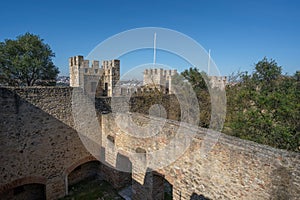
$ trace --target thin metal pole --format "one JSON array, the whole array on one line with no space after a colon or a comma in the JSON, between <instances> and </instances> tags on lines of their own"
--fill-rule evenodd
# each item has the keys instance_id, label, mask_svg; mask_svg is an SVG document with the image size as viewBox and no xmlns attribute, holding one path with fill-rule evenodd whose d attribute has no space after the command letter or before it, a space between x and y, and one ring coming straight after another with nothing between
<instances>
[{"instance_id":1,"label":"thin metal pole","mask_svg":"<svg viewBox=\"0 0 300 200\"><path fill-rule=\"evenodd\" d=\"M157 64L156 63L156 33L154 33L154 53L153 57L154 55L153 60L153 65Z\"/></svg>"},{"instance_id":2,"label":"thin metal pole","mask_svg":"<svg viewBox=\"0 0 300 200\"><path fill-rule=\"evenodd\" d=\"M207 73L208 77L210 73L210 61L211 57L210 54L211 50L209 48L208 57L208 68Z\"/></svg>"}]
</instances>

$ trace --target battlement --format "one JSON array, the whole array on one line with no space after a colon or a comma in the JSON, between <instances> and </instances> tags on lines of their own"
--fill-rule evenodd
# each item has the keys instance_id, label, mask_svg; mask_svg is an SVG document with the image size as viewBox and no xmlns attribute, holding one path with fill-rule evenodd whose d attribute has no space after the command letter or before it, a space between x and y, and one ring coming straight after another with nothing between
<instances>
[{"instance_id":1,"label":"battlement","mask_svg":"<svg viewBox=\"0 0 300 200\"><path fill-rule=\"evenodd\" d=\"M151 87L155 87L160 90L164 90L164 93L171 94L172 94L172 77L177 74L177 70L165 70L161 68L159 69L145 69L144 72L144 80L143 85L146 86Z\"/></svg>"},{"instance_id":2,"label":"battlement","mask_svg":"<svg viewBox=\"0 0 300 200\"><path fill-rule=\"evenodd\" d=\"M176 74L177 74L177 70L176 69L174 70L164 70L161 68L159 69L145 69L144 71L144 75L155 75L172 76Z\"/></svg>"},{"instance_id":3,"label":"battlement","mask_svg":"<svg viewBox=\"0 0 300 200\"><path fill-rule=\"evenodd\" d=\"M69 66L76 66L80 67L84 60L84 57L80 55L72 57L69 58Z\"/></svg>"},{"instance_id":4,"label":"battlement","mask_svg":"<svg viewBox=\"0 0 300 200\"><path fill-rule=\"evenodd\" d=\"M72 67L77 67L78 69L83 68L91 68L96 69L100 67L99 65L99 61L95 60L92 60L91 67L90 65L90 61L88 60L84 60L84 57L82 56L73 56L75 57L70 57L69 60L69 66Z\"/></svg>"},{"instance_id":5,"label":"battlement","mask_svg":"<svg viewBox=\"0 0 300 200\"><path fill-rule=\"evenodd\" d=\"M102 68L104 69L108 69L120 67L120 60L113 59L115 60L110 60L102 61Z\"/></svg>"},{"instance_id":6,"label":"battlement","mask_svg":"<svg viewBox=\"0 0 300 200\"><path fill-rule=\"evenodd\" d=\"M99 94L97 95L104 96L112 96L113 88L120 78L120 60L108 60L102 61L102 65L100 67L100 62L96 60L91 60L91 66L89 60L85 60L83 56L77 55L79 56L74 56L69 58L70 83L70 87L80 87L84 89L88 93L94 94L98 88Z\"/></svg>"}]
</instances>

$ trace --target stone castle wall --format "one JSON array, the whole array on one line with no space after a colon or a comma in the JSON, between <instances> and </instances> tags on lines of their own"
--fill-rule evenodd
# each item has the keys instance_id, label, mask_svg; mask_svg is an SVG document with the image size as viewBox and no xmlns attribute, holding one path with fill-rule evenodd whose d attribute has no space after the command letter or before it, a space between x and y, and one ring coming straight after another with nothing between
<instances>
[{"instance_id":1,"label":"stone castle wall","mask_svg":"<svg viewBox=\"0 0 300 200\"><path fill-rule=\"evenodd\" d=\"M157 69L146 69L144 70L143 85L151 88L152 87L157 87L159 90L164 89L167 94L171 94L173 93L172 88L172 77L177 74L177 70L165 70L161 68L159 69L155 68Z\"/></svg>"},{"instance_id":2,"label":"stone castle wall","mask_svg":"<svg viewBox=\"0 0 300 200\"><path fill-rule=\"evenodd\" d=\"M208 130L189 126L183 127L181 131L187 134L191 134L191 131L196 133L192 143L186 151L182 152L182 156L172 164L156 171L160 174L173 186L173 199L190 199L193 194L202 195L210 199L299 199L300 195L300 154L277 149L249 141L242 140L225 134L220 134L216 144L208 154L203 156L201 145L209 145L209 140L205 140ZM145 151L150 153L162 148L166 148L178 133L179 122L169 120L164 126L162 132L150 138L138 138L132 139L129 134L124 133L116 124L115 120L115 116L109 114L102 117L103 122L107 125L101 127L107 129L102 132L106 134L111 134L114 138L116 146L129 152L133 152L138 148L142 147ZM133 121L141 126L146 125L150 121L149 117L132 115ZM168 160L173 156L172 149L160 157L163 163ZM174 149L179 148L178 144Z\"/></svg>"},{"instance_id":3,"label":"stone castle wall","mask_svg":"<svg viewBox=\"0 0 300 200\"><path fill-rule=\"evenodd\" d=\"M91 67L89 60L85 60L83 56L75 56L69 58L70 85L72 87L79 87L84 88L85 92L91 94L95 94L101 96L113 96L113 89L116 85L120 78L120 60L114 60L102 61L102 65L100 66L98 61L95 60L91 61Z\"/></svg>"},{"instance_id":4,"label":"stone castle wall","mask_svg":"<svg viewBox=\"0 0 300 200\"><path fill-rule=\"evenodd\" d=\"M0 88L0 104L1 108L0 121L0 135L1 147L0 156L2 165L1 166L0 191L18 186L18 180L25 179L29 179L33 177L45 180L47 195L47 199L53 199L59 197L65 193L65 173L68 168L78 160L87 158L92 156L84 148L80 140L76 131L72 128L73 124L73 119L71 113L71 95L72 90L69 88L41 88L11 89Z\"/></svg>"},{"instance_id":5,"label":"stone castle wall","mask_svg":"<svg viewBox=\"0 0 300 200\"><path fill-rule=\"evenodd\" d=\"M24 184L35 183L45 184L47 199L56 199L65 195L67 183L66 178L76 167L90 161L96 160L86 149L83 145L74 126L74 120L72 114L72 95L74 88L45 87L47 88L0 88L0 159L1 163L0 194L10 189ZM273 148L221 134L217 142L206 156L201 155L201 145L207 144L205 138L207 130L195 127L184 126L183 133L197 130L192 142L187 150L183 151L182 156L169 166L156 170L157 173L173 186L173 199L191 199L204 196L213 199L300 199L300 154ZM135 163L126 152L135 151L150 152L168 145L170 140L176 135L180 123L172 120L167 120L160 134L150 140L140 139L138 143L119 129L114 120L114 114L102 114L110 111L110 98L102 98L96 101L98 120L101 124L102 136L102 148L106 149L101 155L107 164L118 165L114 160L122 160L134 169ZM158 182L154 175L150 176L149 180L139 173L132 173L134 194L133 199L137 199L144 194L149 194L150 199L161 193L155 191L154 182ZM104 165L100 168L106 175L105 179L110 181L116 188L129 181L128 175L119 173ZM149 118L145 110L151 107L151 102L145 104L147 108L143 107L140 103L148 101L137 98L132 100L132 105L141 105L131 108L137 112L144 110L144 115L133 115L133 121L139 124L147 124ZM121 146L125 151L110 155L110 150ZM118 99L115 104L122 106L122 99ZM169 115L176 118L180 115L175 112ZM169 105L168 109L174 109ZM168 104L167 99L164 104Z\"/></svg>"}]
</instances>

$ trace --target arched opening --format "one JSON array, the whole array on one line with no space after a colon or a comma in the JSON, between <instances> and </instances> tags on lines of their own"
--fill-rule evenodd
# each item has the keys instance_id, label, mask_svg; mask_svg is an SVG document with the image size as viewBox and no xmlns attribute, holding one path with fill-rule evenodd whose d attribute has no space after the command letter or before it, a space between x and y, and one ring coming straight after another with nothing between
<instances>
[{"instance_id":1,"label":"arched opening","mask_svg":"<svg viewBox=\"0 0 300 200\"><path fill-rule=\"evenodd\" d=\"M71 191L73 186L80 182L80 181L87 180L91 180L101 178L101 163L98 161L91 161L87 162L78 166L69 173L67 177L68 189L68 191Z\"/></svg>"},{"instance_id":2,"label":"arched opening","mask_svg":"<svg viewBox=\"0 0 300 200\"><path fill-rule=\"evenodd\" d=\"M6 191L0 194L0 199L3 200L42 200L46 199L46 188L44 184L34 183L30 183L32 184L26 184L17 186Z\"/></svg>"},{"instance_id":3,"label":"arched opening","mask_svg":"<svg viewBox=\"0 0 300 200\"><path fill-rule=\"evenodd\" d=\"M140 181L136 180L138 179L133 179L132 182L132 188L134 192L132 194L133 199L145 199L166 200L172 200L173 198L173 187L171 183L165 179L165 176L156 171L152 171L149 169L147 169L148 173L147 171L144 176L144 181L142 185ZM139 175L135 177L139 178Z\"/></svg>"},{"instance_id":4,"label":"arched opening","mask_svg":"<svg viewBox=\"0 0 300 200\"><path fill-rule=\"evenodd\" d=\"M65 173L66 175L65 184L66 182L66 196L62 199L96 199L100 198L105 197L105 199L122 199L118 193L123 188L128 186L131 182L131 173L122 172L117 170L108 164L104 164L92 157L87 157L77 162L68 168ZM131 172L131 163L127 157L118 154L117 159L117 168L124 169L128 169L129 172Z\"/></svg>"},{"instance_id":5,"label":"arched opening","mask_svg":"<svg viewBox=\"0 0 300 200\"><path fill-rule=\"evenodd\" d=\"M173 185L165 179L164 180L164 200L172 200L173 198Z\"/></svg>"},{"instance_id":6,"label":"arched opening","mask_svg":"<svg viewBox=\"0 0 300 200\"><path fill-rule=\"evenodd\" d=\"M67 195L61 200L82 199L101 199L104 197L110 199L114 199L118 197L117 191L113 187L106 179L105 175L102 171L103 165L98 161L92 160L79 165L72 170L67 176L66 184L68 184L67 189L68 187Z\"/></svg>"},{"instance_id":7,"label":"arched opening","mask_svg":"<svg viewBox=\"0 0 300 200\"><path fill-rule=\"evenodd\" d=\"M158 174L160 173L154 171L153 173L152 184L152 195L153 199L166 200L172 200L173 198L173 188L172 184L169 183L162 174Z\"/></svg>"}]
</instances>

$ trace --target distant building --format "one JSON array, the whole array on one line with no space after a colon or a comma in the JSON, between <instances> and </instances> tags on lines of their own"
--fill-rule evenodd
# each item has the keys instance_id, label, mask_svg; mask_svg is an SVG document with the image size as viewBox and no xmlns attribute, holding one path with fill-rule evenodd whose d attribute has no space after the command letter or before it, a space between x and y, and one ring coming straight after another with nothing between
<instances>
[{"instance_id":1,"label":"distant building","mask_svg":"<svg viewBox=\"0 0 300 200\"><path fill-rule=\"evenodd\" d=\"M63 86L69 86L70 84L70 78L67 76L58 76L56 80L56 85Z\"/></svg>"},{"instance_id":2,"label":"distant building","mask_svg":"<svg viewBox=\"0 0 300 200\"><path fill-rule=\"evenodd\" d=\"M144 72L144 76L143 83L144 87L146 86L152 89L156 88L160 91L162 91L167 94L171 94L173 93L172 88L172 77L175 75L177 75L177 70L164 70L160 68L161 69L145 69Z\"/></svg>"},{"instance_id":3,"label":"distant building","mask_svg":"<svg viewBox=\"0 0 300 200\"><path fill-rule=\"evenodd\" d=\"M84 56L76 56L69 58L70 82L70 87L82 87L87 94L96 94L96 96L113 96L113 89L117 83L120 79L120 60L116 60L102 61L102 65L99 67L99 61L93 60L91 66L89 64L89 60L84 60Z\"/></svg>"},{"instance_id":4,"label":"distant building","mask_svg":"<svg viewBox=\"0 0 300 200\"><path fill-rule=\"evenodd\" d=\"M119 81L119 82L118 86L115 87L114 96L130 96L134 94L136 95L140 95L142 91L143 81L135 80L122 80L124 81Z\"/></svg>"}]
</instances>

